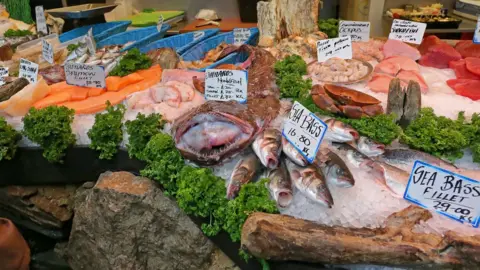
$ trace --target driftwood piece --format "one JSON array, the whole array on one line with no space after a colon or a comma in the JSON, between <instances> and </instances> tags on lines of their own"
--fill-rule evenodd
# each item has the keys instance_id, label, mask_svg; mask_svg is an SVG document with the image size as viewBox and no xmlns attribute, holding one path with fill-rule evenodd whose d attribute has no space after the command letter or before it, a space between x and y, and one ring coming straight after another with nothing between
<instances>
[{"instance_id":1,"label":"driftwood piece","mask_svg":"<svg viewBox=\"0 0 480 270\"><path fill-rule=\"evenodd\" d=\"M389 217L384 228L378 229L358 229L326 226L288 216L259 213L252 214L244 224L242 232L242 247L247 250L253 255L261 258L281 261L286 260L302 261L316 263L349 264L361 263L391 265L421 265L433 264L447 266L455 265L472 266L478 266L480 262L480 237L461 237L453 233L447 233L443 238L438 235L412 233L412 227L419 222L427 220L432 217L429 211L412 206Z\"/></svg>"},{"instance_id":2,"label":"driftwood piece","mask_svg":"<svg viewBox=\"0 0 480 270\"><path fill-rule=\"evenodd\" d=\"M301 36L313 32L318 31L318 24L317 26L318 14L319 0L272 0L268 2L257 2L257 8L258 26L260 33L259 46L266 47L270 47L276 44L280 40L292 35L297 35Z\"/></svg>"}]
</instances>

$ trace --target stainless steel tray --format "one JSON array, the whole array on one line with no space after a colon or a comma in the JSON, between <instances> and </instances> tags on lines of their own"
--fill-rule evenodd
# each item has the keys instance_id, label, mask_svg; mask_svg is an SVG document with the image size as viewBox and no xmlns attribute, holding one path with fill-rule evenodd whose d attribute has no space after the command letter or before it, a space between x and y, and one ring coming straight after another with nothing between
<instances>
[{"instance_id":1,"label":"stainless steel tray","mask_svg":"<svg viewBox=\"0 0 480 270\"><path fill-rule=\"evenodd\" d=\"M72 19L89 18L99 16L111 11L118 5L114 4L108 5L106 4L82 4L84 5L79 5L61 8L51 9L44 11L53 16L68 19Z\"/></svg>"}]
</instances>

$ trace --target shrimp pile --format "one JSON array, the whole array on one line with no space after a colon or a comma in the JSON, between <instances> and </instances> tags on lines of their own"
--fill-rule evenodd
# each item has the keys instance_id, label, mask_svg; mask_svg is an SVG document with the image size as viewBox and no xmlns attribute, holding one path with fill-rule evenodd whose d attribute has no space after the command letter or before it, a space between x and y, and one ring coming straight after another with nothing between
<instances>
[{"instance_id":1,"label":"shrimp pile","mask_svg":"<svg viewBox=\"0 0 480 270\"><path fill-rule=\"evenodd\" d=\"M328 82L338 82L338 83L354 81L362 78L367 75L368 71L368 67L361 62L356 60L346 60L338 58L332 58L322 63L315 62L315 63L309 65L308 70L309 75L314 79L321 81Z\"/></svg>"}]
</instances>

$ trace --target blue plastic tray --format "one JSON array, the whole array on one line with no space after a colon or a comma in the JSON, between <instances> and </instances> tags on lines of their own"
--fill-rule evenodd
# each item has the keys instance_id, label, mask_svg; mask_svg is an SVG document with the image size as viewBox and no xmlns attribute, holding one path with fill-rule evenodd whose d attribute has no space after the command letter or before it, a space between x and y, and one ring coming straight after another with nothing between
<instances>
[{"instance_id":1,"label":"blue plastic tray","mask_svg":"<svg viewBox=\"0 0 480 270\"><path fill-rule=\"evenodd\" d=\"M197 44L185 52L181 57L184 61L192 61L201 60L205 55L210 50L215 48L223 42L230 44L234 44L234 36L233 31L214 36L207 39ZM211 65L201 69L194 69L199 71L203 71L207 69L213 68L221 64L236 64L239 58L237 53L232 53L226 57L216 62ZM259 33L258 28L250 28L251 34L250 38L244 43L251 45L256 45L258 41Z\"/></svg>"},{"instance_id":2,"label":"blue plastic tray","mask_svg":"<svg viewBox=\"0 0 480 270\"><path fill-rule=\"evenodd\" d=\"M85 26L78 28L72 30L62 34L59 38L60 42L63 43L76 38L83 36L87 34L90 28L93 28L93 35L96 42L98 42L113 35L123 32L125 32L128 27L131 23L131 21L119 21L115 22L111 22L92 25Z\"/></svg>"},{"instance_id":3,"label":"blue plastic tray","mask_svg":"<svg viewBox=\"0 0 480 270\"><path fill-rule=\"evenodd\" d=\"M122 49L121 51L125 51L134 48L139 48L164 37L168 29L170 29L170 25L164 23L160 32L158 31L157 26L153 26L144 28L137 29L121 33L114 35L102 40L96 44L98 49L110 45L122 45L132 41L135 42L131 44Z\"/></svg>"},{"instance_id":4,"label":"blue plastic tray","mask_svg":"<svg viewBox=\"0 0 480 270\"><path fill-rule=\"evenodd\" d=\"M151 50L168 47L176 50L179 55L183 54L187 50L196 44L212 36L216 35L219 31L219 29L210 29L206 30L199 31L186 33L165 38L154 42L140 48L141 53L145 53ZM194 38L197 36L197 39Z\"/></svg>"}]
</instances>

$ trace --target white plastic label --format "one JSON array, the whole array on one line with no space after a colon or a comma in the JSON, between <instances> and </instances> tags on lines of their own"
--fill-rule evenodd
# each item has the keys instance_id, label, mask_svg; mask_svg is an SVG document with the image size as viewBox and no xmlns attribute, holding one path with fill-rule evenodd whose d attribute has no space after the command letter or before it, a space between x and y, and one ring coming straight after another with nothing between
<instances>
[{"instance_id":1,"label":"white plastic label","mask_svg":"<svg viewBox=\"0 0 480 270\"><path fill-rule=\"evenodd\" d=\"M96 44L95 40L93 36L93 28L90 28L86 36L85 41L87 45L88 50L89 50L91 55L95 55L96 51Z\"/></svg>"},{"instance_id":2,"label":"white plastic label","mask_svg":"<svg viewBox=\"0 0 480 270\"><path fill-rule=\"evenodd\" d=\"M404 198L409 201L425 208L434 210L440 214L449 217L462 223L468 223L475 227L479 227L480 205L480 183L474 180L426 163L420 161L416 161L412 170L406 190L404 194Z\"/></svg>"},{"instance_id":3,"label":"white plastic label","mask_svg":"<svg viewBox=\"0 0 480 270\"><path fill-rule=\"evenodd\" d=\"M49 42L44 39L42 39L42 55L43 57L48 63L53 64L54 62L54 52L53 47Z\"/></svg>"},{"instance_id":4,"label":"white plastic label","mask_svg":"<svg viewBox=\"0 0 480 270\"><path fill-rule=\"evenodd\" d=\"M480 17L478 17L473 39L473 42L478 44L479 42L480 44L480 26L479 28L480 21Z\"/></svg>"},{"instance_id":5,"label":"white plastic label","mask_svg":"<svg viewBox=\"0 0 480 270\"><path fill-rule=\"evenodd\" d=\"M198 32L194 32L193 35L193 40L195 40L195 41L201 38L205 35L205 32L203 31L196 31Z\"/></svg>"},{"instance_id":6,"label":"white plastic label","mask_svg":"<svg viewBox=\"0 0 480 270\"><path fill-rule=\"evenodd\" d=\"M10 69L7 67L0 67L0 86L5 84L4 78L8 76L9 74L8 70Z\"/></svg>"},{"instance_id":7,"label":"white plastic label","mask_svg":"<svg viewBox=\"0 0 480 270\"><path fill-rule=\"evenodd\" d=\"M22 58L23 59L20 59L19 73L19 77L22 77L28 79L30 83L35 83L37 82L38 70L39 65L35 63Z\"/></svg>"},{"instance_id":8,"label":"white plastic label","mask_svg":"<svg viewBox=\"0 0 480 270\"><path fill-rule=\"evenodd\" d=\"M205 98L209 100L228 101L233 100L237 101L241 103L246 103L247 99L247 94L248 80L247 71L239 70L207 69L205 73Z\"/></svg>"},{"instance_id":9,"label":"white plastic label","mask_svg":"<svg viewBox=\"0 0 480 270\"><path fill-rule=\"evenodd\" d=\"M331 58L336 57L344 59L352 59L352 41L350 35L345 37L335 38L317 41L317 50L318 62L324 62Z\"/></svg>"},{"instance_id":10,"label":"white plastic label","mask_svg":"<svg viewBox=\"0 0 480 270\"><path fill-rule=\"evenodd\" d=\"M48 33L48 29L46 24L46 20L44 12L43 6L36 6L35 9L36 18L36 22L37 32L43 32L46 36Z\"/></svg>"},{"instance_id":11,"label":"white plastic label","mask_svg":"<svg viewBox=\"0 0 480 270\"><path fill-rule=\"evenodd\" d=\"M235 28L234 30L233 28L234 40L234 44L237 45L241 45L248 41L248 40L251 35L250 29L248 28Z\"/></svg>"},{"instance_id":12,"label":"white plastic label","mask_svg":"<svg viewBox=\"0 0 480 270\"><path fill-rule=\"evenodd\" d=\"M370 22L356 21L340 21L339 24L339 37L343 37L350 36L352 41L359 41L368 42L370 38Z\"/></svg>"},{"instance_id":13,"label":"white plastic label","mask_svg":"<svg viewBox=\"0 0 480 270\"><path fill-rule=\"evenodd\" d=\"M158 32L162 32L161 31L163 25L164 19L163 15L160 15L159 18L157 25L157 28Z\"/></svg>"},{"instance_id":14,"label":"white plastic label","mask_svg":"<svg viewBox=\"0 0 480 270\"><path fill-rule=\"evenodd\" d=\"M65 64L64 68L66 77L66 82L71 85L75 85L80 86L87 87L106 88L105 77L105 72L103 67L94 65L82 64L69 62Z\"/></svg>"},{"instance_id":15,"label":"white plastic label","mask_svg":"<svg viewBox=\"0 0 480 270\"><path fill-rule=\"evenodd\" d=\"M301 104L295 101L290 112L289 117L285 120L282 134L311 164L316 157L320 145L327 130L327 125Z\"/></svg>"},{"instance_id":16,"label":"white plastic label","mask_svg":"<svg viewBox=\"0 0 480 270\"><path fill-rule=\"evenodd\" d=\"M389 35L389 39L399 40L405 42L413 43L415 44L419 44L422 42L425 31L427 26L425 23L421 23L409 21L404 20L394 19L392 24L390 33Z\"/></svg>"}]
</instances>

